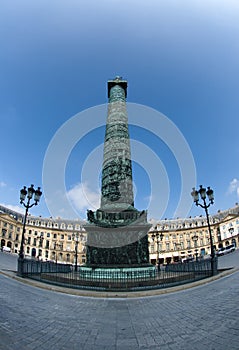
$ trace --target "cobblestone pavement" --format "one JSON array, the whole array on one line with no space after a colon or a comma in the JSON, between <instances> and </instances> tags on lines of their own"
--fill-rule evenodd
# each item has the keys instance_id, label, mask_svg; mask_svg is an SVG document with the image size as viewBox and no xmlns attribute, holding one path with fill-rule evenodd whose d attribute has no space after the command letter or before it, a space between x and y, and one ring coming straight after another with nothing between
<instances>
[{"instance_id":1,"label":"cobblestone pavement","mask_svg":"<svg viewBox=\"0 0 239 350\"><path fill-rule=\"evenodd\" d=\"M218 350L239 349L239 271L204 285L182 291L150 297L124 299L83 297L59 293L31 286L0 274L0 349L56 349L81 349L85 350L118 349L126 350L145 349L196 350L213 349ZM239 250L220 260L220 264L239 266ZM6 256L0 255L0 269L11 266L11 257L4 266L3 262Z\"/></svg>"}]
</instances>

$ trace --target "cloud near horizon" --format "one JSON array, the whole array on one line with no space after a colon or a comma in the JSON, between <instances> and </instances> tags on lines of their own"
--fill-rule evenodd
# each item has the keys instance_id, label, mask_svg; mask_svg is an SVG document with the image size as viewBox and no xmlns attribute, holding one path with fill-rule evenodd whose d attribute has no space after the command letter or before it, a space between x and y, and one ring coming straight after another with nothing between
<instances>
[{"instance_id":1,"label":"cloud near horizon","mask_svg":"<svg viewBox=\"0 0 239 350\"><path fill-rule=\"evenodd\" d=\"M87 210L88 209L95 209L99 208L100 204L100 193L93 190L89 188L89 186L87 182L82 182L84 183L79 183L77 184L71 189L67 192L67 195L69 199L73 205L78 211L83 212Z\"/></svg>"},{"instance_id":2,"label":"cloud near horizon","mask_svg":"<svg viewBox=\"0 0 239 350\"><path fill-rule=\"evenodd\" d=\"M21 214L25 214L25 209L23 207L16 205L7 204L3 203L0 203L1 206L2 204L2 206L14 211Z\"/></svg>"},{"instance_id":3,"label":"cloud near horizon","mask_svg":"<svg viewBox=\"0 0 239 350\"><path fill-rule=\"evenodd\" d=\"M235 178L230 182L229 187L227 193L229 194L236 193L239 199L239 180L236 178Z\"/></svg>"}]
</instances>

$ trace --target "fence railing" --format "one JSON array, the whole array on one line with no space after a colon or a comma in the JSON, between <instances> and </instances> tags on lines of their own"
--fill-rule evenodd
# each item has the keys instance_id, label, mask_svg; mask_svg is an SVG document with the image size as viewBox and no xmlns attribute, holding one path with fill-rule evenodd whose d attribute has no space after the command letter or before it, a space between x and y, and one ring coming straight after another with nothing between
<instances>
[{"instance_id":1,"label":"fence railing","mask_svg":"<svg viewBox=\"0 0 239 350\"><path fill-rule=\"evenodd\" d=\"M18 275L48 283L72 288L87 289L106 291L134 291L139 290L164 288L181 284L187 283L212 276L211 263L211 259L182 263L170 264L159 269L155 267L150 275L148 271L142 271L138 274L132 269L131 273L125 273L122 268L112 269L104 269L97 271L97 275L93 269L93 272L84 267L79 267L75 272L75 266L68 264L62 264L51 262L44 262L32 259L23 259L18 261ZM217 259L215 261L217 267Z\"/></svg>"}]
</instances>

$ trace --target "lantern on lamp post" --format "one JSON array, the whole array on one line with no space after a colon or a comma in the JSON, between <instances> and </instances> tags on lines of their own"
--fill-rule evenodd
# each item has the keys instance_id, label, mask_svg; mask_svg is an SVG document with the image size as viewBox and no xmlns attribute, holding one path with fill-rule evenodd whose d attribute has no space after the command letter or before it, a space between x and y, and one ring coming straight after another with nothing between
<instances>
[{"instance_id":1,"label":"lantern on lamp post","mask_svg":"<svg viewBox=\"0 0 239 350\"><path fill-rule=\"evenodd\" d=\"M22 204L25 208L25 213L24 217L22 234L18 260L18 275L22 276L23 274L23 266L24 252L25 232L26 222L28 214L29 209L35 205L39 205L37 204L39 203L42 193L39 186L37 189L34 189L34 185L32 184L27 190L25 185L20 191L20 204ZM33 198L34 201L31 205L30 203Z\"/></svg>"},{"instance_id":2,"label":"lantern on lamp post","mask_svg":"<svg viewBox=\"0 0 239 350\"><path fill-rule=\"evenodd\" d=\"M209 218L208 209L210 205L214 203L214 197L213 190L209 187L208 186L207 191L201 184L199 190L196 190L194 187L191 193L192 196L196 205L201 207L205 210L210 239L211 257L211 269L212 275L214 275L216 271L215 256L215 252L214 248L213 243L211 228ZM199 203L199 194L203 203L204 204ZM206 200L208 197L209 202L207 204Z\"/></svg>"}]
</instances>

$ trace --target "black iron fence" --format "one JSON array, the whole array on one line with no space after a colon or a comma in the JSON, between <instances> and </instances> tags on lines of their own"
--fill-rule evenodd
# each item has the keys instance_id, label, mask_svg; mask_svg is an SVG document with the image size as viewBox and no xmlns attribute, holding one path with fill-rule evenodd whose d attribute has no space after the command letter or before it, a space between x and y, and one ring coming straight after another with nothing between
<instances>
[{"instance_id":1,"label":"black iron fence","mask_svg":"<svg viewBox=\"0 0 239 350\"><path fill-rule=\"evenodd\" d=\"M112 273L112 269L104 269L98 271L97 274L84 268L79 267L75 272L75 266L68 264L62 264L51 262L44 262L31 259L23 259L18 262L18 275L29 278L52 284L73 288L107 291L134 291L148 289L155 289L164 288L191 282L208 277L212 275L211 264L211 259L182 263L170 264L159 269L156 267L149 276L148 270L139 274L134 272L127 274L120 268ZM217 258L215 262L217 267Z\"/></svg>"}]
</instances>

